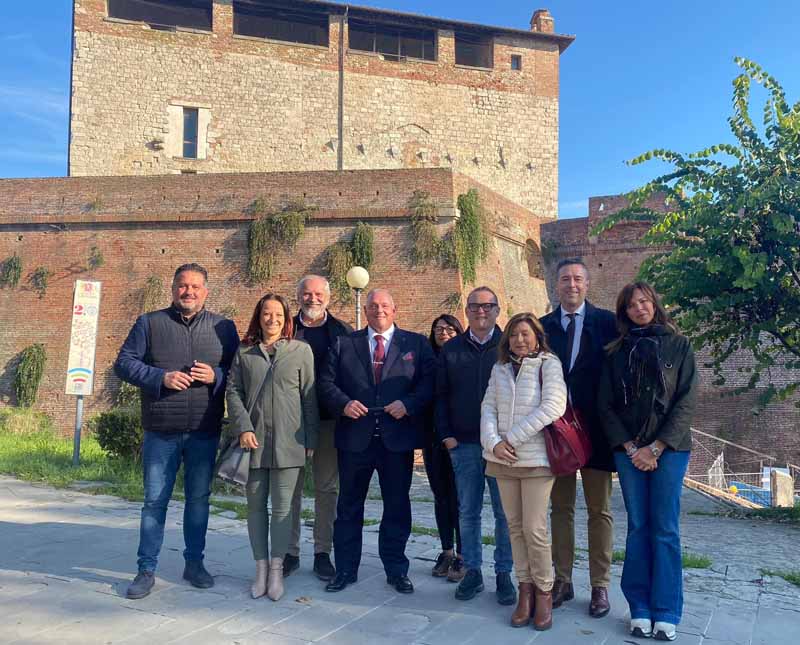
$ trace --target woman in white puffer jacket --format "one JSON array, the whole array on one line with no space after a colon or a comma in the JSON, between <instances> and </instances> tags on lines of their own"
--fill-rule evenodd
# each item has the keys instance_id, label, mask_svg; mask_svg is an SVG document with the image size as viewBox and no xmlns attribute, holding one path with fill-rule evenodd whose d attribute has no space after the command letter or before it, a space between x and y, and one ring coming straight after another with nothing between
<instances>
[{"instance_id":1,"label":"woman in white puffer jacket","mask_svg":"<svg viewBox=\"0 0 800 645\"><path fill-rule=\"evenodd\" d=\"M509 529L515 570L519 585L518 605L511 618L512 627L522 627L529 624L531 617L536 630L550 629L552 622L552 591L553 579L550 539L547 530L547 511L550 494L555 479L550 470L542 429L564 414L567 402L567 392L560 361L549 349L544 330L536 317L529 312L512 316L506 326L498 346L498 361L494 368L482 403L481 424L481 440L484 457L487 461L486 475L496 478Z\"/></svg>"}]
</instances>

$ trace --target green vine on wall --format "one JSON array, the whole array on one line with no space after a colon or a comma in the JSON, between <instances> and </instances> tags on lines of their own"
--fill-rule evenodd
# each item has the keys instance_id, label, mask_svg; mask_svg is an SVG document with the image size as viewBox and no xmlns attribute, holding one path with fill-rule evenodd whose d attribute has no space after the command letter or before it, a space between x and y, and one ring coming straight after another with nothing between
<instances>
[{"instance_id":1,"label":"green vine on wall","mask_svg":"<svg viewBox=\"0 0 800 645\"><path fill-rule=\"evenodd\" d=\"M20 256L15 253L0 264L0 288L16 288L20 281L22 273L22 264Z\"/></svg>"},{"instance_id":2,"label":"green vine on wall","mask_svg":"<svg viewBox=\"0 0 800 645\"><path fill-rule=\"evenodd\" d=\"M455 225L453 240L455 245L455 257L464 283L472 284L476 281L477 267L488 257L490 236L486 213L480 201L478 193L474 188L458 197L457 205L461 215Z\"/></svg>"},{"instance_id":3,"label":"green vine on wall","mask_svg":"<svg viewBox=\"0 0 800 645\"><path fill-rule=\"evenodd\" d=\"M50 277L54 274L44 267L40 266L35 269L30 275L29 280L32 289L37 293L39 298L41 299L45 296L48 286Z\"/></svg>"},{"instance_id":4,"label":"green vine on wall","mask_svg":"<svg viewBox=\"0 0 800 645\"><path fill-rule=\"evenodd\" d=\"M146 281L142 290L141 307L142 314L159 309L163 300L164 286L163 280L159 276L151 275Z\"/></svg>"},{"instance_id":5,"label":"green vine on wall","mask_svg":"<svg viewBox=\"0 0 800 645\"><path fill-rule=\"evenodd\" d=\"M293 251L298 241L304 232L306 220L316 209L299 202L292 202L282 210L271 212L265 199L259 198L252 203L249 210L255 219L251 222L248 237L248 256L247 277L253 283L261 283L269 279L273 274L277 252L282 250L289 252Z\"/></svg>"},{"instance_id":6,"label":"green vine on wall","mask_svg":"<svg viewBox=\"0 0 800 645\"><path fill-rule=\"evenodd\" d=\"M350 288L346 280L346 275L348 271L353 265L353 257L349 242L345 240L339 240L328 248L325 255L325 272L327 273L332 292L340 301L345 303L350 301L352 296Z\"/></svg>"},{"instance_id":7,"label":"green vine on wall","mask_svg":"<svg viewBox=\"0 0 800 645\"><path fill-rule=\"evenodd\" d=\"M374 231L371 225L359 221L351 238L339 240L328 248L325 257L325 271L328 277L332 291L340 302L349 303L352 297L351 289L347 283L346 274L352 266L361 266L369 270L373 264L374 254Z\"/></svg>"},{"instance_id":8,"label":"green vine on wall","mask_svg":"<svg viewBox=\"0 0 800 645\"><path fill-rule=\"evenodd\" d=\"M411 236L412 240L411 259L412 264L418 266L441 260L444 249L444 242L438 235L437 226L438 218L435 205L426 191L415 190L409 201L409 207L411 214Z\"/></svg>"},{"instance_id":9,"label":"green vine on wall","mask_svg":"<svg viewBox=\"0 0 800 645\"><path fill-rule=\"evenodd\" d=\"M96 246L92 246L89 252L87 263L90 270L95 270L101 267L105 264L104 256L101 250Z\"/></svg>"},{"instance_id":10,"label":"green vine on wall","mask_svg":"<svg viewBox=\"0 0 800 645\"><path fill-rule=\"evenodd\" d=\"M14 380L14 389L19 407L32 407L36 401L40 384L43 377L46 360L46 351L43 345L38 343L25 348L21 353Z\"/></svg>"},{"instance_id":11,"label":"green vine on wall","mask_svg":"<svg viewBox=\"0 0 800 645\"><path fill-rule=\"evenodd\" d=\"M374 229L368 224L360 221L357 225L350 244L350 248L352 255L353 265L362 267L368 270L371 268L373 262L374 248Z\"/></svg>"}]
</instances>

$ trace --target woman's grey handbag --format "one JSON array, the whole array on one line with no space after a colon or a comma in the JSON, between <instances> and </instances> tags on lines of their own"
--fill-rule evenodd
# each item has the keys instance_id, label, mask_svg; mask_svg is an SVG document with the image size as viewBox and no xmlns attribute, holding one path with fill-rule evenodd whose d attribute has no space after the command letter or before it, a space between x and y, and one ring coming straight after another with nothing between
<instances>
[{"instance_id":1,"label":"woman's grey handbag","mask_svg":"<svg viewBox=\"0 0 800 645\"><path fill-rule=\"evenodd\" d=\"M239 437L234 437L220 455L215 466L216 476L226 482L239 484L243 486L247 484L249 475L250 451L241 447L239 443Z\"/></svg>"}]
</instances>

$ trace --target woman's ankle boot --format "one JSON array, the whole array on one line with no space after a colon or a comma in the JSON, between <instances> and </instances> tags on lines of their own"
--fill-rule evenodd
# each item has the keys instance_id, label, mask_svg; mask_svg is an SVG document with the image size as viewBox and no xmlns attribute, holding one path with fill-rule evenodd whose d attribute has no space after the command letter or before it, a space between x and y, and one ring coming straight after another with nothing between
<instances>
[{"instance_id":1,"label":"woman's ankle boot","mask_svg":"<svg viewBox=\"0 0 800 645\"><path fill-rule=\"evenodd\" d=\"M271 558L269 565L269 570L267 590L267 594L270 599L274 601L278 600L283 596L284 592L283 565L283 558Z\"/></svg>"},{"instance_id":2,"label":"woman's ankle boot","mask_svg":"<svg viewBox=\"0 0 800 645\"><path fill-rule=\"evenodd\" d=\"M268 560L264 559L256 560L256 572L254 580L251 586L251 596L255 599L264 595L267 589L268 569Z\"/></svg>"},{"instance_id":3,"label":"woman's ankle boot","mask_svg":"<svg viewBox=\"0 0 800 645\"><path fill-rule=\"evenodd\" d=\"M511 617L511 627L522 627L527 626L530 622L531 617L533 613L533 583L519 582L518 602L517 606Z\"/></svg>"},{"instance_id":4,"label":"woman's ankle boot","mask_svg":"<svg viewBox=\"0 0 800 645\"><path fill-rule=\"evenodd\" d=\"M534 586L534 599L535 605L533 617L534 629L538 631L542 631L550 629L552 625L552 595L550 591L545 592L540 590L538 586Z\"/></svg>"}]
</instances>

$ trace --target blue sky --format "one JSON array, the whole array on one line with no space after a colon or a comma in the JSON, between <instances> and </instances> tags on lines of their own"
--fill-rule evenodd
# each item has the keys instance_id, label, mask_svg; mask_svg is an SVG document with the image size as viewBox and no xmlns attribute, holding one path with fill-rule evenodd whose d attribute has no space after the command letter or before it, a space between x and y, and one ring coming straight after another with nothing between
<instances>
[{"instance_id":1,"label":"blue sky","mask_svg":"<svg viewBox=\"0 0 800 645\"><path fill-rule=\"evenodd\" d=\"M561 58L560 217L586 216L588 196L619 193L637 186L659 169L653 164L631 169L622 162L657 146L688 152L730 139L726 119L730 113L731 83L738 70L733 61L734 55L754 59L782 83L791 102L800 101L800 14L794 0L677 0L654 2L639 0L538 0L530 5L519 0L495 0L491 2L440 0L357 0L358 4L526 29L534 9L546 5L555 19L557 32L577 35L577 39ZM71 10L71 0L45 0L41 2L0 2L0 121L5 142L0 151L0 177L63 176L66 168ZM760 102L756 102L753 114L760 115Z\"/></svg>"}]
</instances>

